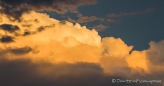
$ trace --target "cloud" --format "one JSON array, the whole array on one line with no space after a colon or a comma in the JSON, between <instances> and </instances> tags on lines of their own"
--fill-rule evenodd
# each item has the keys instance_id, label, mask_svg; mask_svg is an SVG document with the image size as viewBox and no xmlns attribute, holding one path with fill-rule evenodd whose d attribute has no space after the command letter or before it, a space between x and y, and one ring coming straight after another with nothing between
<instances>
[{"instance_id":1,"label":"cloud","mask_svg":"<svg viewBox=\"0 0 164 86\"><path fill-rule=\"evenodd\" d=\"M1 26L0 24L0 28L5 31L12 33L20 29L19 28L17 25L4 24L2 24Z\"/></svg>"},{"instance_id":2,"label":"cloud","mask_svg":"<svg viewBox=\"0 0 164 86\"><path fill-rule=\"evenodd\" d=\"M119 14L113 13L107 15L107 17L114 18L115 18L123 16L131 16L136 15L143 14L155 11L157 9L153 8L148 8L142 11L138 11L130 12L120 12Z\"/></svg>"},{"instance_id":3,"label":"cloud","mask_svg":"<svg viewBox=\"0 0 164 86\"><path fill-rule=\"evenodd\" d=\"M18 60L18 58L23 59L21 56L24 56L29 53L32 52L33 49L32 48L28 46L23 46L25 47L13 47L1 48L0 51L1 57L0 58L8 59L9 61L9 59L12 60L17 59L13 57L17 57Z\"/></svg>"},{"instance_id":4,"label":"cloud","mask_svg":"<svg viewBox=\"0 0 164 86\"><path fill-rule=\"evenodd\" d=\"M31 34L31 32L29 31L25 31L23 35L24 36L32 35ZM37 31L39 31L43 30L39 28L39 30Z\"/></svg>"},{"instance_id":5,"label":"cloud","mask_svg":"<svg viewBox=\"0 0 164 86\"><path fill-rule=\"evenodd\" d=\"M164 57L163 59L164 54L162 53L164 50L164 46L163 48L164 44L164 41L158 42L153 42L153 41L149 43L150 47L148 51L147 52L147 56L148 58L153 64L158 65L163 65L164 63Z\"/></svg>"},{"instance_id":6,"label":"cloud","mask_svg":"<svg viewBox=\"0 0 164 86\"><path fill-rule=\"evenodd\" d=\"M20 19L20 17L23 13L27 13L31 11L32 10L39 11L43 11L45 10L50 11L54 11L58 13L66 13L68 11L76 12L78 7L84 5L96 4L98 2L95 0L42 0L38 1L32 0L15 0L17 1L9 0L0 0L0 8L1 6L0 12L7 15L7 16L12 17L16 19Z\"/></svg>"},{"instance_id":7,"label":"cloud","mask_svg":"<svg viewBox=\"0 0 164 86\"><path fill-rule=\"evenodd\" d=\"M152 42L149 43L150 47L147 51L146 53L146 57L148 61L148 65L150 72L154 74L159 74L157 75L162 77L163 75L162 76L162 72L164 72L164 66L163 68L164 64L164 56L163 58L164 54L163 55L164 47L164 40L163 40L159 42L150 41Z\"/></svg>"},{"instance_id":8,"label":"cloud","mask_svg":"<svg viewBox=\"0 0 164 86\"><path fill-rule=\"evenodd\" d=\"M13 37L9 36L2 36L0 39L1 42L4 43L9 43L14 42Z\"/></svg>"},{"instance_id":9,"label":"cloud","mask_svg":"<svg viewBox=\"0 0 164 86\"><path fill-rule=\"evenodd\" d=\"M145 72L148 73L150 72L148 66L148 61L146 55L146 51L145 50L141 51L140 51L134 50L136 51L132 51L132 53L126 57L126 60L128 64L131 68L137 68L139 73L144 75ZM135 74L136 72L136 70L132 70L132 73Z\"/></svg>"},{"instance_id":10,"label":"cloud","mask_svg":"<svg viewBox=\"0 0 164 86\"><path fill-rule=\"evenodd\" d=\"M121 12L117 14L115 13L108 14L107 17L108 17L106 21L109 22L113 23L121 21L116 19L117 18L119 18L125 16L132 16L142 14L144 14L155 11L157 9L153 8L148 8L142 11L126 12Z\"/></svg>"},{"instance_id":11,"label":"cloud","mask_svg":"<svg viewBox=\"0 0 164 86\"><path fill-rule=\"evenodd\" d=\"M22 86L20 85L27 86L46 86L44 85L52 86L56 85L61 86L92 86L112 86L132 86L130 85L137 86L156 86L154 85L163 86L159 84L155 84L135 83L129 83L131 84L125 83L112 83L111 80L113 79L117 79L126 80L126 78L125 77L121 77L117 75L109 75L105 73L103 73L103 70L100 65L92 63L72 63L74 64L68 63L64 63L52 64L44 62L33 62L28 59L16 59L11 61L6 59L2 59L1 57L0 64L0 75L1 75L0 79L2 82L0 83L1 85L10 86ZM139 75L138 75L138 76L142 77Z\"/></svg>"},{"instance_id":12,"label":"cloud","mask_svg":"<svg viewBox=\"0 0 164 86\"><path fill-rule=\"evenodd\" d=\"M132 50L133 46L129 46L123 42L124 41L119 38L109 37L105 37L107 38L103 38L102 41L103 44L105 48L108 52L106 53L107 55L121 58L129 54L130 51Z\"/></svg>"},{"instance_id":13,"label":"cloud","mask_svg":"<svg viewBox=\"0 0 164 86\"><path fill-rule=\"evenodd\" d=\"M156 10L155 8L149 8L143 11L130 12L120 13L125 16L130 16L135 15L148 13Z\"/></svg>"},{"instance_id":14,"label":"cloud","mask_svg":"<svg viewBox=\"0 0 164 86\"><path fill-rule=\"evenodd\" d=\"M102 24L99 24L99 25L92 27L98 31L102 31L106 29L108 27Z\"/></svg>"},{"instance_id":15,"label":"cloud","mask_svg":"<svg viewBox=\"0 0 164 86\"><path fill-rule=\"evenodd\" d=\"M117 21L114 19L107 19L107 22L113 22L113 23Z\"/></svg>"},{"instance_id":16,"label":"cloud","mask_svg":"<svg viewBox=\"0 0 164 86\"><path fill-rule=\"evenodd\" d=\"M76 20L69 18L68 17L68 21L72 22L73 23L85 23L94 21L98 20L96 21L104 21L104 19L103 18L99 18L95 16L89 16L91 17L85 16L81 15L83 14L78 14L78 19Z\"/></svg>"},{"instance_id":17,"label":"cloud","mask_svg":"<svg viewBox=\"0 0 164 86\"><path fill-rule=\"evenodd\" d=\"M89 30L86 26L82 26L78 23L74 24L70 22L66 21L61 21L51 18L46 14L42 13L38 13L32 10L31 12L23 14L21 18L24 19L20 22L16 21L12 21L6 17L6 15L1 16L2 20L0 23L0 25L6 24L19 26L19 30L16 32L20 35L16 36L12 33L7 34L10 38L14 37L14 42L5 43L0 43L0 80L2 81L1 85L9 86L13 85L18 86L22 85L25 86L46 86L44 85L53 86L55 85L60 86L108 86L112 85L119 86L132 86L150 86L163 85L163 83L157 84L144 83L126 84L119 83L115 84L110 81L113 79L132 79L149 80L153 79L158 80L164 80L163 75L164 68L162 60L163 52L163 41L158 43L150 42L150 49L140 51L132 50L133 46L128 45L120 38L108 37L104 38L100 37L95 29ZM0 33L0 37L6 36L3 30ZM22 26L25 24L31 27ZM158 56L155 59L154 56Z\"/></svg>"},{"instance_id":18,"label":"cloud","mask_svg":"<svg viewBox=\"0 0 164 86\"><path fill-rule=\"evenodd\" d=\"M123 15L119 14L112 13L107 15L109 17L119 17Z\"/></svg>"},{"instance_id":19,"label":"cloud","mask_svg":"<svg viewBox=\"0 0 164 86\"><path fill-rule=\"evenodd\" d=\"M27 46L24 47L20 48L18 48L10 49L10 52L17 55L20 55L28 53L33 50L29 47Z\"/></svg>"}]
</instances>

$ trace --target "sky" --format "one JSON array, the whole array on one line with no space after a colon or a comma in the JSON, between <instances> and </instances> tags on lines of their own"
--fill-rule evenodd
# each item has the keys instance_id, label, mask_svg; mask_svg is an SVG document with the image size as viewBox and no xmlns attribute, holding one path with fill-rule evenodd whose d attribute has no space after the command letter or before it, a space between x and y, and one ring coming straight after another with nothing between
<instances>
[{"instance_id":1,"label":"sky","mask_svg":"<svg viewBox=\"0 0 164 86\"><path fill-rule=\"evenodd\" d=\"M163 5L164 1L160 0L87 0L38 0L40 1L32 0L0 0L0 81L2 86L37 86L163 86L164 74L164 37L163 33L164 7Z\"/></svg>"}]
</instances>

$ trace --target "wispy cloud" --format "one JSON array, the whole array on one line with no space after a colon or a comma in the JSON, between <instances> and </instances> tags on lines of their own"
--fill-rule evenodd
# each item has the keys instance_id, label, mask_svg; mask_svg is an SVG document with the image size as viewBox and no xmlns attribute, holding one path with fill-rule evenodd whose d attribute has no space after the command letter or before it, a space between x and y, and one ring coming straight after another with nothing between
<instances>
[{"instance_id":1,"label":"wispy cloud","mask_svg":"<svg viewBox=\"0 0 164 86\"><path fill-rule=\"evenodd\" d=\"M119 14L113 13L107 15L107 17L113 18L117 17L126 16L131 16L141 14L143 14L155 11L157 9L153 8L148 8L148 9L141 11L127 12L120 12Z\"/></svg>"},{"instance_id":2,"label":"wispy cloud","mask_svg":"<svg viewBox=\"0 0 164 86\"><path fill-rule=\"evenodd\" d=\"M93 27L93 29L96 29L97 31L101 31L105 30L108 26L102 25L104 24L100 24L98 25Z\"/></svg>"},{"instance_id":3,"label":"wispy cloud","mask_svg":"<svg viewBox=\"0 0 164 86\"><path fill-rule=\"evenodd\" d=\"M111 13L113 14L109 14L106 16L111 17L119 17L123 15L119 14Z\"/></svg>"},{"instance_id":4,"label":"wispy cloud","mask_svg":"<svg viewBox=\"0 0 164 86\"><path fill-rule=\"evenodd\" d=\"M77 8L80 6L86 5L89 4L96 4L97 2L97 0L42 0L38 1L32 0L24 0L18 1L20 0L15 1L11 0L0 0L0 12L7 15L7 16L12 17L16 19L19 19L22 14L24 13L28 13L28 12L33 10L38 11L43 11L45 10L50 11L54 11L58 13L62 13L61 14L68 12L67 11L73 12L77 12Z\"/></svg>"},{"instance_id":5,"label":"wispy cloud","mask_svg":"<svg viewBox=\"0 0 164 86\"><path fill-rule=\"evenodd\" d=\"M148 13L156 10L155 8L149 8L143 11L137 11L131 12L119 13L125 16L131 16L135 15Z\"/></svg>"},{"instance_id":6,"label":"wispy cloud","mask_svg":"<svg viewBox=\"0 0 164 86\"><path fill-rule=\"evenodd\" d=\"M114 19L107 19L107 22L113 22L113 23L117 21Z\"/></svg>"},{"instance_id":7,"label":"wispy cloud","mask_svg":"<svg viewBox=\"0 0 164 86\"><path fill-rule=\"evenodd\" d=\"M117 14L116 13L112 13L107 15L108 18L107 18L107 22L111 22L112 23L113 22L114 23L114 22L117 22L121 20L117 20L119 18L123 17L123 16L134 16L134 15L146 14L146 13L152 12L156 10L155 8L148 8L148 9L142 11L134 11L134 12L121 12ZM116 19L117 18L117 19Z\"/></svg>"},{"instance_id":8,"label":"wispy cloud","mask_svg":"<svg viewBox=\"0 0 164 86\"><path fill-rule=\"evenodd\" d=\"M78 19L77 20L71 19L69 16L68 21L69 21L73 23L85 23L95 21L105 21L103 20L105 19L94 16L84 16L81 14L79 14L77 15Z\"/></svg>"}]
</instances>

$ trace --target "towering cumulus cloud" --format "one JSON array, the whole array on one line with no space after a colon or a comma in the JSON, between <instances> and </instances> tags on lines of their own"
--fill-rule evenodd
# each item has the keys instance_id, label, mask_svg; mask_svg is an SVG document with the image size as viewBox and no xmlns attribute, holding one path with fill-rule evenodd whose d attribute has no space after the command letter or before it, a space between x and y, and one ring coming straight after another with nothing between
<instances>
[{"instance_id":1,"label":"towering cumulus cloud","mask_svg":"<svg viewBox=\"0 0 164 86\"><path fill-rule=\"evenodd\" d=\"M112 79L120 79L124 80L128 79L135 80L163 80L164 65L163 56L164 45L163 41L159 42L150 42L150 48L146 50L140 51L132 50L133 46L127 45L122 39L118 38L111 37L101 38L96 30L89 30L86 26L82 26L78 23L74 24L67 21L60 21L50 17L44 13L39 13L30 9L33 9L38 11L46 9L51 10L58 12L65 12L68 10L75 10L79 6L86 4L93 4L97 2L93 0L45 0L47 1L41 0L39 2L31 0L18 0L14 1L6 0L0 0L1 6L0 36L0 85L3 86L129 86L160 86L164 85L163 83L152 83L154 84L141 82L128 84L126 83L112 83ZM21 19L21 21L12 21L8 16ZM59 6L55 3L59 3L62 5ZM27 8L23 8L23 6L28 6ZM7 10L11 7L12 10ZM43 7L39 6L43 5Z\"/></svg>"}]
</instances>

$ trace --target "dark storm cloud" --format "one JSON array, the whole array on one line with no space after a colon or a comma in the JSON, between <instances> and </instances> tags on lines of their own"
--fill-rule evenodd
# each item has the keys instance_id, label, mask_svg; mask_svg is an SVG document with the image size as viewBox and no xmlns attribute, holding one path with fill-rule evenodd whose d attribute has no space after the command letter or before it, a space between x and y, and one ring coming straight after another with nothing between
<instances>
[{"instance_id":1,"label":"dark storm cloud","mask_svg":"<svg viewBox=\"0 0 164 86\"><path fill-rule=\"evenodd\" d=\"M1 42L4 43L9 43L14 42L13 37L9 36L2 36L0 39Z\"/></svg>"},{"instance_id":2,"label":"dark storm cloud","mask_svg":"<svg viewBox=\"0 0 164 86\"><path fill-rule=\"evenodd\" d=\"M85 63L81 62L72 64L70 63L63 63L53 64L41 61L40 63L39 61L34 63L31 61L27 59L22 59L8 60L3 58L5 57L1 56L0 57L0 79L1 83L0 84L2 86L163 86L160 84L146 84L142 83L138 84L134 83L129 84L125 83L112 83L112 79L118 79L125 80L128 78L126 77L121 77L117 75L110 75L103 73L103 70L100 65L93 63ZM136 76L141 77L140 75L136 75ZM148 76L143 76L146 77Z\"/></svg>"},{"instance_id":3,"label":"dark storm cloud","mask_svg":"<svg viewBox=\"0 0 164 86\"><path fill-rule=\"evenodd\" d=\"M37 64L32 63L28 60L16 60L12 61L4 60L2 61L1 59L0 64L0 75L1 75L0 79L2 83L0 83L1 85L10 86L22 86L20 85L27 86L55 86L81 86L86 85L84 86L92 85L99 86L97 85L96 85L99 79L100 78L104 76L102 74L101 76L102 69L98 66L94 64L83 63L71 64L66 63L56 64L55 65L47 63L41 63L43 64L37 63ZM50 73L45 75L41 74L41 71L38 70L40 69L43 71L50 71ZM98 80L93 80L95 78ZM106 78L107 79L110 77ZM49 69L51 70L48 70ZM104 79L105 81L105 78Z\"/></svg>"},{"instance_id":4,"label":"dark storm cloud","mask_svg":"<svg viewBox=\"0 0 164 86\"><path fill-rule=\"evenodd\" d=\"M10 17L14 17L16 19L20 19L20 16L24 13L26 13L32 10L38 11L42 11L46 10L50 11L54 11L58 13L67 13L65 12L70 11L75 12L78 7L83 5L90 4L95 4L98 2L95 0L38 0L40 1L34 0L0 0L0 5L1 7L0 12L9 16Z\"/></svg>"},{"instance_id":5,"label":"dark storm cloud","mask_svg":"<svg viewBox=\"0 0 164 86\"><path fill-rule=\"evenodd\" d=\"M0 28L5 31L12 33L16 31L16 30L20 30L18 26L16 25L6 24L2 24L1 26L0 24Z\"/></svg>"}]
</instances>

